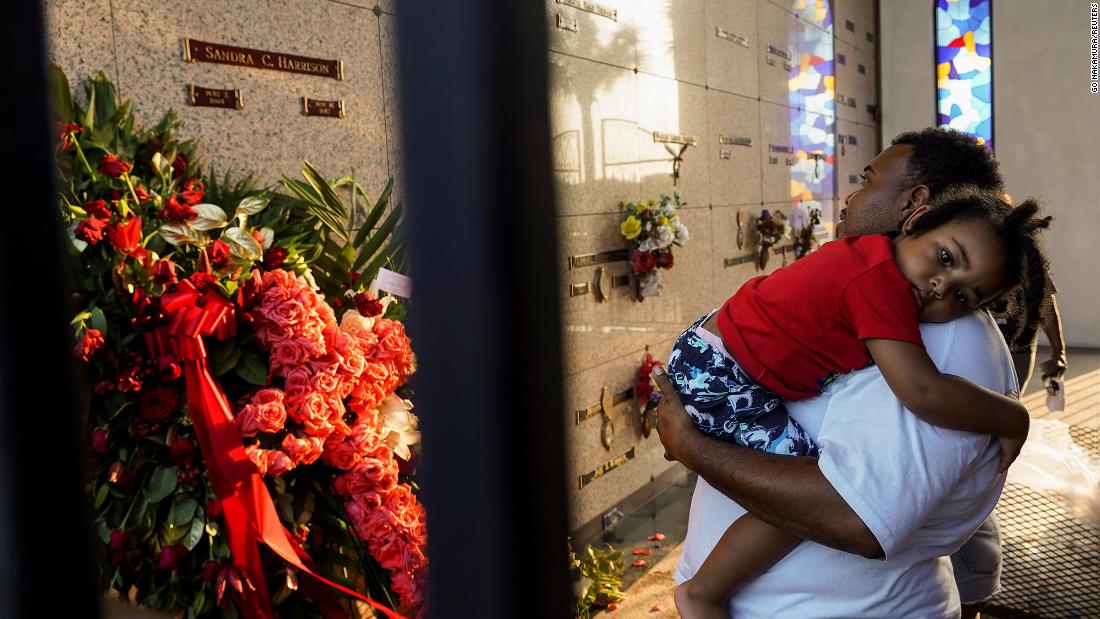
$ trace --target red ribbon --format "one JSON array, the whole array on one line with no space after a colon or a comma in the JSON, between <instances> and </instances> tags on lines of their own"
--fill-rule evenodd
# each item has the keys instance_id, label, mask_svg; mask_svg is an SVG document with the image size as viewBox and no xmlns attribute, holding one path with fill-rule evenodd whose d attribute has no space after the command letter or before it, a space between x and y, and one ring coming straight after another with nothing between
<instances>
[{"instance_id":1,"label":"red ribbon","mask_svg":"<svg viewBox=\"0 0 1100 619\"><path fill-rule=\"evenodd\" d=\"M222 506L232 563L244 576L253 593L243 596L243 615L249 618L273 619L274 615L262 568L258 542L264 543L287 562L318 581L367 603L391 619L404 619L401 615L361 594L328 580L316 573L311 559L281 523L270 495L256 467L247 454L225 394L209 370L203 337L212 335L222 340L235 334L236 328L232 303L213 290L201 295L189 281L183 279L175 292L161 296L162 307L170 318L169 325L145 335L146 343L162 369L174 364L181 365L186 382L189 412L218 500ZM306 586L327 616L347 617L330 591L307 582Z\"/></svg>"}]
</instances>

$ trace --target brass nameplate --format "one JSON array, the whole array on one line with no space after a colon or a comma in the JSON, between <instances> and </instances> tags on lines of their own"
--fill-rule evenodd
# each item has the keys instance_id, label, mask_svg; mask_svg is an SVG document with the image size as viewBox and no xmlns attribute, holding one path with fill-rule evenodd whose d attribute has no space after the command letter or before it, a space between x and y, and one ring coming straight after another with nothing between
<instances>
[{"instance_id":1,"label":"brass nameplate","mask_svg":"<svg viewBox=\"0 0 1100 619\"><path fill-rule=\"evenodd\" d=\"M730 267L753 261L756 257L752 254L748 254L746 255L734 258L728 258L724 259L724 267Z\"/></svg>"},{"instance_id":2,"label":"brass nameplate","mask_svg":"<svg viewBox=\"0 0 1100 619\"><path fill-rule=\"evenodd\" d=\"M630 449L606 462L597 467L592 471L579 476L579 489L583 489L584 487L613 469L635 458L635 447L631 447Z\"/></svg>"},{"instance_id":3,"label":"brass nameplate","mask_svg":"<svg viewBox=\"0 0 1100 619\"><path fill-rule=\"evenodd\" d=\"M569 6L591 13L617 21L617 10L600 5L596 3L583 0L556 0L558 4L563 4Z\"/></svg>"},{"instance_id":4,"label":"brass nameplate","mask_svg":"<svg viewBox=\"0 0 1100 619\"><path fill-rule=\"evenodd\" d=\"M858 73L866 75L866 66L858 62L857 67Z\"/></svg>"},{"instance_id":5,"label":"brass nameplate","mask_svg":"<svg viewBox=\"0 0 1100 619\"><path fill-rule=\"evenodd\" d=\"M558 13L556 16L557 27L560 29L570 31L575 33L579 31L579 21L576 19L567 18Z\"/></svg>"},{"instance_id":6,"label":"brass nameplate","mask_svg":"<svg viewBox=\"0 0 1100 619\"><path fill-rule=\"evenodd\" d=\"M750 147L752 146L752 137L719 135L719 144L726 145L734 145Z\"/></svg>"},{"instance_id":7,"label":"brass nameplate","mask_svg":"<svg viewBox=\"0 0 1100 619\"><path fill-rule=\"evenodd\" d=\"M600 414L602 407L602 403L598 402L582 410L575 411L575 423L578 424L587 419ZM633 386L619 393L613 395L611 402L613 406L633 399L634 395Z\"/></svg>"},{"instance_id":8,"label":"brass nameplate","mask_svg":"<svg viewBox=\"0 0 1100 619\"><path fill-rule=\"evenodd\" d=\"M791 60L791 56L789 52L783 49L777 47L773 45L769 44L767 47L767 53L777 56L786 60Z\"/></svg>"},{"instance_id":9,"label":"brass nameplate","mask_svg":"<svg viewBox=\"0 0 1100 619\"><path fill-rule=\"evenodd\" d=\"M621 287L630 285L631 281L630 275L621 275L612 277L612 288Z\"/></svg>"},{"instance_id":10,"label":"brass nameplate","mask_svg":"<svg viewBox=\"0 0 1100 619\"><path fill-rule=\"evenodd\" d=\"M239 110L243 108L243 97L240 90L228 89L217 89L207 88L190 84L188 88L189 103L191 106L214 107Z\"/></svg>"},{"instance_id":11,"label":"brass nameplate","mask_svg":"<svg viewBox=\"0 0 1100 619\"><path fill-rule=\"evenodd\" d=\"M323 117L342 118L346 117L343 100L319 100L302 97L302 114L306 116L314 116Z\"/></svg>"},{"instance_id":12,"label":"brass nameplate","mask_svg":"<svg viewBox=\"0 0 1100 619\"><path fill-rule=\"evenodd\" d=\"M571 297L578 296L587 295L590 291L590 286L588 282L584 282L577 284L571 284L569 291Z\"/></svg>"},{"instance_id":13,"label":"brass nameplate","mask_svg":"<svg viewBox=\"0 0 1100 619\"><path fill-rule=\"evenodd\" d=\"M627 249L617 250L570 256L568 259L569 265L569 269L591 266L608 262L623 261L628 258L629 252Z\"/></svg>"},{"instance_id":14,"label":"brass nameplate","mask_svg":"<svg viewBox=\"0 0 1100 619\"><path fill-rule=\"evenodd\" d=\"M790 154L794 154L794 148L790 145L785 145L769 144L769 152L781 152Z\"/></svg>"},{"instance_id":15,"label":"brass nameplate","mask_svg":"<svg viewBox=\"0 0 1100 619\"><path fill-rule=\"evenodd\" d=\"M249 48L238 47L183 38L184 58L187 62L206 62L313 75L343 80L343 63L338 60L320 59Z\"/></svg>"},{"instance_id":16,"label":"brass nameplate","mask_svg":"<svg viewBox=\"0 0 1100 619\"><path fill-rule=\"evenodd\" d=\"M693 146L697 144L697 138L693 136L675 134L655 131L652 134L654 143L670 143L685 144Z\"/></svg>"},{"instance_id":17,"label":"brass nameplate","mask_svg":"<svg viewBox=\"0 0 1100 619\"><path fill-rule=\"evenodd\" d=\"M728 160L732 159L732 149L719 149L719 159L724 160Z\"/></svg>"},{"instance_id":18,"label":"brass nameplate","mask_svg":"<svg viewBox=\"0 0 1100 619\"><path fill-rule=\"evenodd\" d=\"M720 27L716 27L716 37L724 39L736 43L746 48L750 47L749 43L747 38L734 34Z\"/></svg>"}]
</instances>

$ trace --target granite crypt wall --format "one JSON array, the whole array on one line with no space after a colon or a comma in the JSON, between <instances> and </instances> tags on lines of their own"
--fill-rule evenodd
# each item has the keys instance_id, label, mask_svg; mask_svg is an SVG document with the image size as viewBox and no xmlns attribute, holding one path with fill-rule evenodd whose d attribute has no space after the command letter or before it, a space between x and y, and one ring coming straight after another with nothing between
<instances>
[{"instance_id":1,"label":"granite crypt wall","mask_svg":"<svg viewBox=\"0 0 1100 619\"><path fill-rule=\"evenodd\" d=\"M66 72L74 86L102 70L133 104L140 123L154 124L169 107L181 117L183 135L198 140L204 165L218 171L257 171L261 182L277 182L283 173L297 177L304 158L332 177L352 173L375 196L391 175L400 179L396 92L393 0L241 0L231 3L207 0L180 3L131 0L46 0L48 31L52 59ZM276 63L280 54L339 61L342 80L315 73L289 72L286 60L282 70L187 60L184 39L253 50L252 63ZM240 91L241 109L191 105L188 86ZM303 115L303 99L343 102L344 117Z\"/></svg>"},{"instance_id":2,"label":"granite crypt wall","mask_svg":"<svg viewBox=\"0 0 1100 619\"><path fill-rule=\"evenodd\" d=\"M644 438L637 405L632 401L612 402L606 415L616 429L609 449L603 444L600 402L604 387L624 401L646 352L665 362L675 337L701 314L717 306L758 271L751 260L754 217L764 208L790 215L792 207L822 209L821 239L831 238L837 200L853 190L863 165L878 152L876 2L870 0L634 0L545 0L550 46L552 138L560 232L567 408L563 416L570 447L568 479L573 488L572 525L579 538L601 530L605 514L633 503L683 474L683 468L666 462L656 432ZM627 246L619 232L620 200L653 199L678 190L688 204L679 215L690 231L690 240L675 252L675 268L662 273L661 295L635 302L628 263L610 252ZM683 156L679 181L673 186L671 156L654 132L693 139ZM738 211L744 215L745 247L738 249ZM595 292L597 268L607 296L603 303ZM768 271L784 263L784 255L771 256Z\"/></svg>"}]
</instances>

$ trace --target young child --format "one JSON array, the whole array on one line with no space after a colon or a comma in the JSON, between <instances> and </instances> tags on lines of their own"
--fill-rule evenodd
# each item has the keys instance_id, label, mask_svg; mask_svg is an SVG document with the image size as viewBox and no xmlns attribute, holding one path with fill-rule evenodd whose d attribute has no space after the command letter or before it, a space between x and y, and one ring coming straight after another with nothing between
<instances>
[{"instance_id":1,"label":"young child","mask_svg":"<svg viewBox=\"0 0 1100 619\"><path fill-rule=\"evenodd\" d=\"M945 193L934 205L916 208L895 238L878 235L847 238L824 244L820 250L784 268L748 281L721 308L700 318L676 341L666 371L698 429L711 436L777 454L817 455L817 447L785 410L783 401L816 397L834 377L875 363L899 400L922 420L940 427L994 435L1000 440L1002 471L1018 456L1029 427L1028 411L1017 401L955 376L940 373L923 348L918 322L948 322L983 307L1017 287L1024 288L1026 321L1038 320L1039 306L1045 295L1047 262L1037 236L1052 218L1038 216L1038 204L1031 199L1014 208L995 195L968 187ZM694 577L679 586L674 596L682 617L728 619L726 604L731 595L790 551L800 541L748 514L732 523Z\"/></svg>"}]
</instances>

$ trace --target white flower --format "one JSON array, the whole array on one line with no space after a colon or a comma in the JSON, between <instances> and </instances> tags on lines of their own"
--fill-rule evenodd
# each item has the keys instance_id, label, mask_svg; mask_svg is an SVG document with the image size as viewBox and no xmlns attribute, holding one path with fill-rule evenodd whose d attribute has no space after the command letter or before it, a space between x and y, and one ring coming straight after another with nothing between
<instances>
[{"instance_id":1,"label":"white flower","mask_svg":"<svg viewBox=\"0 0 1100 619\"><path fill-rule=\"evenodd\" d=\"M656 249L661 249L669 247L675 241L675 234L671 227L664 225L657 226L655 243Z\"/></svg>"},{"instance_id":2,"label":"white flower","mask_svg":"<svg viewBox=\"0 0 1100 619\"><path fill-rule=\"evenodd\" d=\"M343 332L356 337L373 333L375 318L362 316L356 309L350 309L343 314L341 319L340 328Z\"/></svg>"},{"instance_id":3,"label":"white flower","mask_svg":"<svg viewBox=\"0 0 1100 619\"><path fill-rule=\"evenodd\" d=\"M675 227L675 242L680 245L684 244L690 239L688 228L677 221L673 222Z\"/></svg>"},{"instance_id":4,"label":"white flower","mask_svg":"<svg viewBox=\"0 0 1100 619\"><path fill-rule=\"evenodd\" d=\"M417 444L420 440L420 433L417 429L418 419L411 413L412 403L408 400L404 400L393 394L389 394L381 403L379 407L380 417L382 427L381 432L384 436L387 443L398 457L406 461L412 457L408 446Z\"/></svg>"},{"instance_id":5,"label":"white flower","mask_svg":"<svg viewBox=\"0 0 1100 619\"><path fill-rule=\"evenodd\" d=\"M651 251L657 247L650 237L646 237L638 246L637 251Z\"/></svg>"}]
</instances>

